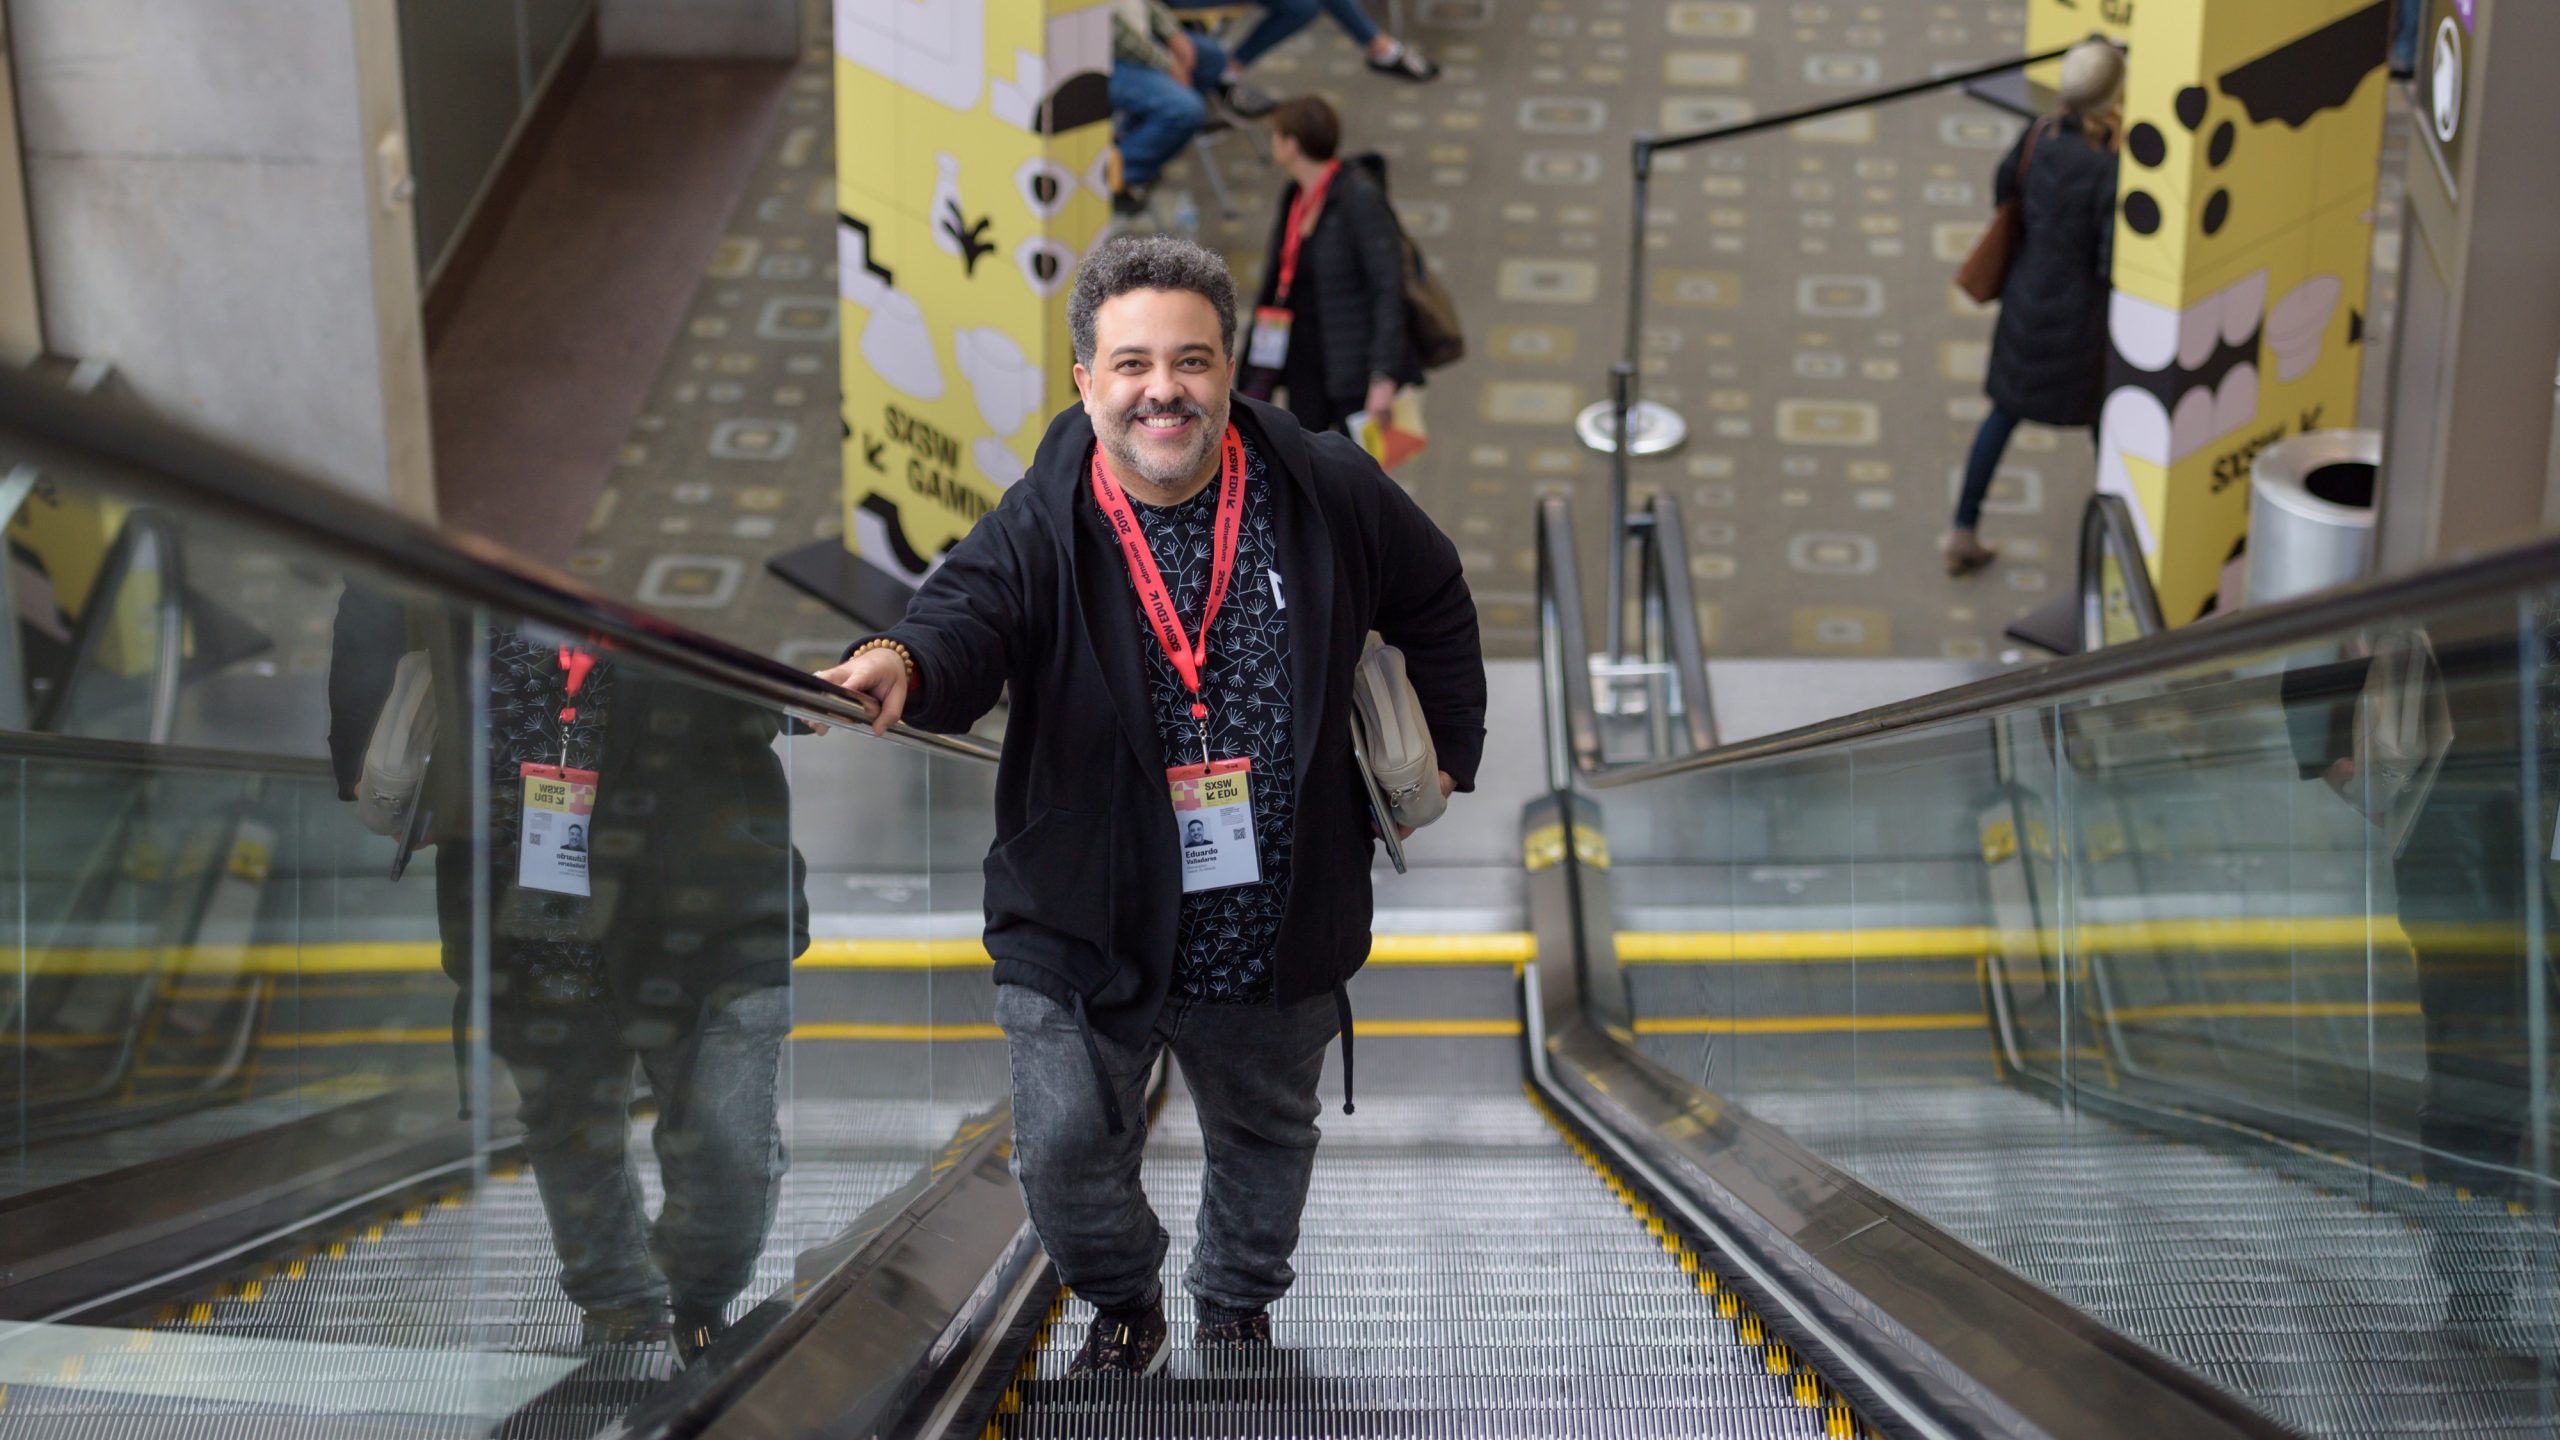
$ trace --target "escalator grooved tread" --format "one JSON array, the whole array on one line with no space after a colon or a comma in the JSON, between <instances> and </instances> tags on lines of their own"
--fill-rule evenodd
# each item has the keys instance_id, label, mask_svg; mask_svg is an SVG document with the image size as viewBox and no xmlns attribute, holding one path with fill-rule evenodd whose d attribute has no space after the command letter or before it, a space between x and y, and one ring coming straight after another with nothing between
<instances>
[{"instance_id":1,"label":"escalator grooved tread","mask_svg":"<svg viewBox=\"0 0 2560 1440\"><path fill-rule=\"evenodd\" d=\"M1395 1097L1364 1101L1357 1116L1328 1119L1295 1259L1299 1283L1272 1309L1275 1349L1258 1355L1191 1350L1192 1306L1179 1278L1195 1235L1203 1148L1188 1104L1170 1106L1149 1145L1145 1183L1170 1238L1165 1292L1172 1353L1165 1373L1145 1380L1064 1378L1093 1312L1074 1300L1037 1351L1016 1412L997 1422L1008 1440L1101 1435L1202 1440L1275 1435L1360 1437L1649 1436L1824 1437L1825 1411L1799 1401L1794 1373L1773 1374L1764 1350L1747 1343L1535 1110L1516 1097Z\"/></svg>"}]
</instances>

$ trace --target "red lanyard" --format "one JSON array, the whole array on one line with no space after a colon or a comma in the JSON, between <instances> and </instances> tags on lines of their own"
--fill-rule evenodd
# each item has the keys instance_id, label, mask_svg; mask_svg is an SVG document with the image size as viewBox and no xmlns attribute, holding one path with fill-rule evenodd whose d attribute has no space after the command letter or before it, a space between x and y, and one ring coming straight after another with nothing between
<instances>
[{"instance_id":1,"label":"red lanyard","mask_svg":"<svg viewBox=\"0 0 2560 1440\"><path fill-rule=\"evenodd\" d=\"M1304 222L1309 215L1319 213L1334 177L1340 169L1340 161L1329 163L1313 185L1302 188L1290 206L1281 250L1275 304L1285 306L1292 288L1304 239Z\"/></svg>"},{"instance_id":2,"label":"red lanyard","mask_svg":"<svg viewBox=\"0 0 2560 1440\"><path fill-rule=\"evenodd\" d=\"M1098 505L1122 548L1125 565L1155 634L1192 698L1191 715L1201 725L1205 763L1207 706L1200 698L1210 630L1222 605L1234 567L1244 505L1246 469L1243 447L1238 431L1231 425L1225 432L1208 593L1196 638L1187 633L1127 494L1109 472L1098 446L1092 462L1092 485Z\"/></svg>"},{"instance_id":3,"label":"red lanyard","mask_svg":"<svg viewBox=\"0 0 2560 1440\"><path fill-rule=\"evenodd\" d=\"M561 645L557 652L562 672L564 705L559 714L562 730L562 766L566 767L569 750L569 725L579 717L575 702L596 662L595 656L569 645Z\"/></svg>"}]
</instances>

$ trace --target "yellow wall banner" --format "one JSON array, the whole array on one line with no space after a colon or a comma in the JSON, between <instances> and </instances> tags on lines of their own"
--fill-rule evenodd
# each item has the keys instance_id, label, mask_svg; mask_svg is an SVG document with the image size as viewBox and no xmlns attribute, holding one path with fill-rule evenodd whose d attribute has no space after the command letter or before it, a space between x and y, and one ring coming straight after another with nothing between
<instances>
[{"instance_id":1,"label":"yellow wall banner","mask_svg":"<svg viewBox=\"0 0 2560 1440\"><path fill-rule=\"evenodd\" d=\"M2130 499L2167 619L2183 624L2208 610L2247 524L2250 464L2263 448L2292 434L2354 424L2385 95L2389 0L2135 0L2128 25L2129 73L2114 255L2109 392L2101 418L2100 488Z\"/></svg>"},{"instance_id":2,"label":"yellow wall banner","mask_svg":"<svg viewBox=\"0 0 2560 1440\"><path fill-rule=\"evenodd\" d=\"M1049 417L1074 399L1064 301L1078 262L1108 221L1110 6L1092 0L834 0L846 548L911 587L1023 472Z\"/></svg>"}]
</instances>

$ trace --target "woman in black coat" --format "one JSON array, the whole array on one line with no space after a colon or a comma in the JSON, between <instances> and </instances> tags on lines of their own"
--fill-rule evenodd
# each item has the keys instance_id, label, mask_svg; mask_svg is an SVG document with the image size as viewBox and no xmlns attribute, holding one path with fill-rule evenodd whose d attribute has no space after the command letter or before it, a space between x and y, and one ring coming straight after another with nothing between
<instances>
[{"instance_id":1,"label":"woman in black coat","mask_svg":"<svg viewBox=\"0 0 2560 1440\"><path fill-rule=\"evenodd\" d=\"M2074 48L2063 60L2060 113L2038 121L2008 152L1995 175L1995 204L2020 203L2023 225L2002 293L1985 386L1992 403L1972 447L1953 524L1940 546L1949 574L1962 575L1992 562L1997 552L1976 537L1980 511L2012 433L2021 420L2066 427L2095 427L2103 399L2124 59L2110 44L2095 40Z\"/></svg>"},{"instance_id":2,"label":"woman in black coat","mask_svg":"<svg viewBox=\"0 0 2560 1440\"><path fill-rule=\"evenodd\" d=\"M1362 410L1383 423L1401 385L1420 379L1407 339L1402 240L1381 182L1366 165L1339 161L1340 117L1321 97L1303 96L1283 101L1270 116L1273 160L1292 177L1279 199L1248 352L1247 392L1265 399L1279 392L1285 405L1309 431L1336 430Z\"/></svg>"}]
</instances>

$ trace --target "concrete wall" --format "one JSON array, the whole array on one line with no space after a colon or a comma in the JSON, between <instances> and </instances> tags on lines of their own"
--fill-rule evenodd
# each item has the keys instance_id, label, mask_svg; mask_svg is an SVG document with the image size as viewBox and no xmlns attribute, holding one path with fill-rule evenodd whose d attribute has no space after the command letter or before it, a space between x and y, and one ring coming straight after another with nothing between
<instances>
[{"instance_id":1,"label":"concrete wall","mask_svg":"<svg viewBox=\"0 0 2560 1440\"><path fill-rule=\"evenodd\" d=\"M15 101L10 77L8 21L5 7L0 7L0 364L23 366L39 356L43 348L31 234L28 222Z\"/></svg>"},{"instance_id":2,"label":"concrete wall","mask_svg":"<svg viewBox=\"0 0 2560 1440\"><path fill-rule=\"evenodd\" d=\"M2468 30L2455 18L2462 78L2454 143L2439 141L2430 97L2436 36L2452 11L2450 0L2433 0L2418 55L2422 79L2404 121L2411 127L2406 254L2378 523L2378 565L2391 574L2517 543L2560 519L2560 501L2548 495L2555 451L2553 379L2560 362L2560 267L2554 267L2552 235L2560 228L2560 166L2551 159L2551 136L2560 133L2560 88L2551 84L2550 59L2560 52L2560 7L2549 0L2477 0Z\"/></svg>"},{"instance_id":3,"label":"concrete wall","mask_svg":"<svg viewBox=\"0 0 2560 1440\"><path fill-rule=\"evenodd\" d=\"M710 59L794 59L802 42L799 0L601 0L598 15L600 51L608 56Z\"/></svg>"},{"instance_id":4,"label":"concrete wall","mask_svg":"<svg viewBox=\"0 0 2560 1440\"><path fill-rule=\"evenodd\" d=\"M396 19L391 0L230 0L203 5L154 0L9 0L28 199L48 348L60 355L111 361L151 409L413 513L431 514L433 491Z\"/></svg>"}]
</instances>

